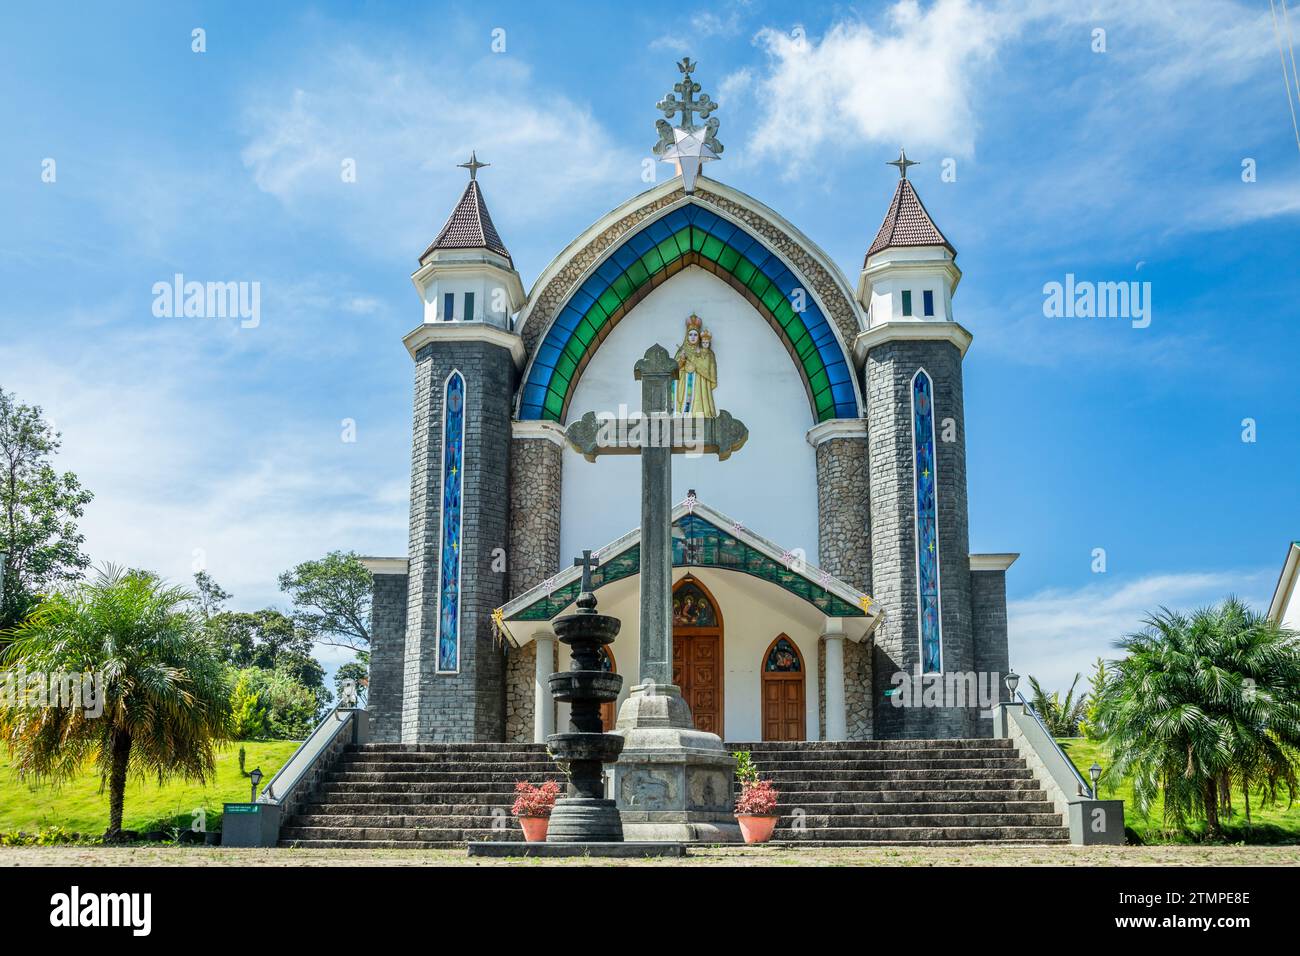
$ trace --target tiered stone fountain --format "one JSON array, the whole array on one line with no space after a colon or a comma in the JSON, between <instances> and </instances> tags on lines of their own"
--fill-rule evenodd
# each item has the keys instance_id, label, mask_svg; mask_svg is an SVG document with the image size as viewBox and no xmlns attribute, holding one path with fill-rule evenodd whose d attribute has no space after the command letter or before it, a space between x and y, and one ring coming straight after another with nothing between
<instances>
[{"instance_id":1,"label":"tiered stone fountain","mask_svg":"<svg viewBox=\"0 0 1300 956\"><path fill-rule=\"evenodd\" d=\"M559 640L570 647L571 670L552 674L548 680L554 699L570 703L572 732L549 735L547 741L548 749L568 778L567 795L555 802L547 834L547 843L622 843L624 836L616 800L605 798L603 764L615 762L623 747L623 737L602 733L601 704L617 700L623 677L601 670L601 649L614 640L621 626L618 618L597 613L590 572L593 565L590 551L585 551L581 562L583 573L577 612L557 619L554 625Z\"/></svg>"}]
</instances>

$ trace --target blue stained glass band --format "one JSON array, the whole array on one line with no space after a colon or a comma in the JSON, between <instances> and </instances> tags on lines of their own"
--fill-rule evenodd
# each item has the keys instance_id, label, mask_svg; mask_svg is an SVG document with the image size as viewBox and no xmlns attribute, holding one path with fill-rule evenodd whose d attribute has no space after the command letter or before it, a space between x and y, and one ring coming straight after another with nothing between
<instances>
[{"instance_id":1,"label":"blue stained glass band","mask_svg":"<svg viewBox=\"0 0 1300 956\"><path fill-rule=\"evenodd\" d=\"M937 514L935 436L932 380L922 369L914 377L912 383L913 436L918 594L918 615L923 673L939 672L942 668L942 644L940 582L940 562Z\"/></svg>"},{"instance_id":2,"label":"blue stained glass band","mask_svg":"<svg viewBox=\"0 0 1300 956\"><path fill-rule=\"evenodd\" d=\"M778 256L745 229L692 201L645 225L622 240L559 309L537 349L522 390L519 419L563 421L572 392L586 363L615 324L651 289L671 273L691 263L708 269L742 292L767 319L792 355L808 390L815 421L860 417L850 367L828 319L797 277Z\"/></svg>"},{"instance_id":3,"label":"blue stained glass band","mask_svg":"<svg viewBox=\"0 0 1300 956\"><path fill-rule=\"evenodd\" d=\"M465 381L459 372L453 372L445 384L444 404L441 545L438 632L438 672L453 673L459 670L460 626L460 596L462 529L463 448L465 412Z\"/></svg>"}]
</instances>

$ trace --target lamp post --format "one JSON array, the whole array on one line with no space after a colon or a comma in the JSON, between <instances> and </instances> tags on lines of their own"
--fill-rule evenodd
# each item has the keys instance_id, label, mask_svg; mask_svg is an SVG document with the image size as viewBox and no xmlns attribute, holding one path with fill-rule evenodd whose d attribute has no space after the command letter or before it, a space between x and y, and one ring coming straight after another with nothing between
<instances>
[{"instance_id":1,"label":"lamp post","mask_svg":"<svg viewBox=\"0 0 1300 956\"><path fill-rule=\"evenodd\" d=\"M251 795L250 802L256 803L257 798L257 790L263 775L258 767L249 773L251 784Z\"/></svg>"},{"instance_id":2,"label":"lamp post","mask_svg":"<svg viewBox=\"0 0 1300 956\"><path fill-rule=\"evenodd\" d=\"M1098 785L1099 779L1102 773L1102 768L1098 763L1094 762L1088 771L1092 782L1092 795L1093 799L1098 799Z\"/></svg>"},{"instance_id":3,"label":"lamp post","mask_svg":"<svg viewBox=\"0 0 1300 956\"><path fill-rule=\"evenodd\" d=\"M1004 683L1009 693L1012 702L1014 702L1016 697L1016 690L1020 679L1018 674L1011 670L1004 676Z\"/></svg>"}]
</instances>

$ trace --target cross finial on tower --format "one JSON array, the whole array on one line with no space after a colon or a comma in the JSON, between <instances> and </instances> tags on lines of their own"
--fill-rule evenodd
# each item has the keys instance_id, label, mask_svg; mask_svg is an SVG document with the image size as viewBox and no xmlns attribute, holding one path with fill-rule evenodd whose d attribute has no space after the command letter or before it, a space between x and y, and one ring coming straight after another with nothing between
<instances>
[{"instance_id":1,"label":"cross finial on tower","mask_svg":"<svg viewBox=\"0 0 1300 956\"><path fill-rule=\"evenodd\" d=\"M898 168L901 179L907 179L907 169L911 166L920 164L916 162L908 160L902 147L900 146L899 159L887 162L888 165L892 165Z\"/></svg>"},{"instance_id":2,"label":"cross finial on tower","mask_svg":"<svg viewBox=\"0 0 1300 956\"><path fill-rule=\"evenodd\" d=\"M487 163L480 163L476 158L476 153L472 149L471 158L467 163L458 164L458 168L465 168L469 170L471 182L475 180L478 169L492 165Z\"/></svg>"}]
</instances>

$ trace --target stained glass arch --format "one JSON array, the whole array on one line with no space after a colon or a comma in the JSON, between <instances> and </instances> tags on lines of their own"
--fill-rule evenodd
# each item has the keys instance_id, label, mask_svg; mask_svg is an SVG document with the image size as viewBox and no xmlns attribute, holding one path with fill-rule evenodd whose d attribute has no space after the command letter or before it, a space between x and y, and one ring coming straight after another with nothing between
<instances>
[{"instance_id":1,"label":"stained glass arch","mask_svg":"<svg viewBox=\"0 0 1300 956\"><path fill-rule=\"evenodd\" d=\"M437 671L441 674L453 674L459 671L461 612L461 558L463 522L462 504L464 451L466 382L460 371L452 369L443 385L442 458L442 484L440 505L439 600L437 654Z\"/></svg>"},{"instance_id":2,"label":"stained glass arch","mask_svg":"<svg viewBox=\"0 0 1300 956\"><path fill-rule=\"evenodd\" d=\"M859 398L850 361L836 327L803 278L790 267L776 249L745 226L691 201L643 224L620 239L579 287L571 291L538 345L527 370L520 397L519 419L565 422L576 385L593 354L617 323L647 294L672 275L691 265L708 270L737 290L766 319L794 361L804 385L815 422L860 417Z\"/></svg>"},{"instance_id":3,"label":"stained glass arch","mask_svg":"<svg viewBox=\"0 0 1300 956\"><path fill-rule=\"evenodd\" d=\"M765 673L798 673L803 671L803 663L802 656L795 645L785 634L781 634L770 644L764 660L763 669Z\"/></svg>"},{"instance_id":4,"label":"stained glass arch","mask_svg":"<svg viewBox=\"0 0 1300 956\"><path fill-rule=\"evenodd\" d=\"M714 602L696 580L685 579L674 589L672 603L672 624L676 627L719 627L719 616Z\"/></svg>"},{"instance_id":5,"label":"stained glass arch","mask_svg":"<svg viewBox=\"0 0 1300 956\"><path fill-rule=\"evenodd\" d=\"M940 672L942 668L942 627L939 519L937 504L937 467L933 381L922 367L914 375L911 384L912 426L912 448L913 454L918 628L922 669L924 673Z\"/></svg>"}]
</instances>

